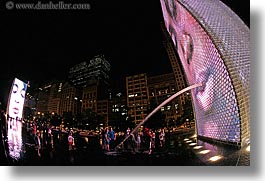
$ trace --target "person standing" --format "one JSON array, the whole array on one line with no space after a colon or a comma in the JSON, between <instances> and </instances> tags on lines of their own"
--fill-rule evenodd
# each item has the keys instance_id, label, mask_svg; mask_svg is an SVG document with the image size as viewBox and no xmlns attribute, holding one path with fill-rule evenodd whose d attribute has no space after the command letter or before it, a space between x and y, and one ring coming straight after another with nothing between
<instances>
[{"instance_id":1,"label":"person standing","mask_svg":"<svg viewBox=\"0 0 265 181\"><path fill-rule=\"evenodd\" d=\"M48 138L47 139L49 145L51 142L52 135L52 131L51 126L48 126L48 132L47 130L48 134Z\"/></svg>"},{"instance_id":2,"label":"person standing","mask_svg":"<svg viewBox=\"0 0 265 181\"><path fill-rule=\"evenodd\" d=\"M129 136L131 131L129 127L128 127L126 131L126 136Z\"/></svg>"},{"instance_id":3,"label":"person standing","mask_svg":"<svg viewBox=\"0 0 265 181\"><path fill-rule=\"evenodd\" d=\"M165 134L164 129L162 129L159 135L160 147L163 147L165 143Z\"/></svg>"},{"instance_id":4,"label":"person standing","mask_svg":"<svg viewBox=\"0 0 265 181\"><path fill-rule=\"evenodd\" d=\"M41 157L41 152L40 154L41 150L40 152L41 148L41 145L40 132L37 132L36 135L36 144L38 156Z\"/></svg>"},{"instance_id":5,"label":"person standing","mask_svg":"<svg viewBox=\"0 0 265 181\"><path fill-rule=\"evenodd\" d=\"M109 127L109 133L108 131L109 136L108 136L110 140L110 144L109 142L110 146L109 145L110 149L111 151L114 147L114 145L116 138L116 136L114 131L112 127Z\"/></svg>"},{"instance_id":6,"label":"person standing","mask_svg":"<svg viewBox=\"0 0 265 181\"><path fill-rule=\"evenodd\" d=\"M139 151L141 147L141 134L142 133L138 132L136 141L137 147L137 151Z\"/></svg>"},{"instance_id":7,"label":"person standing","mask_svg":"<svg viewBox=\"0 0 265 181\"><path fill-rule=\"evenodd\" d=\"M32 133L33 139L36 139L37 127L36 123L34 120L32 127Z\"/></svg>"},{"instance_id":8,"label":"person standing","mask_svg":"<svg viewBox=\"0 0 265 181\"><path fill-rule=\"evenodd\" d=\"M72 132L70 132L68 136L68 139L69 151L73 151L73 147L74 139L72 135Z\"/></svg>"},{"instance_id":9,"label":"person standing","mask_svg":"<svg viewBox=\"0 0 265 181\"><path fill-rule=\"evenodd\" d=\"M105 136L106 128L103 128L101 131L102 147L102 149L105 150L106 148L106 137Z\"/></svg>"},{"instance_id":10,"label":"person standing","mask_svg":"<svg viewBox=\"0 0 265 181\"><path fill-rule=\"evenodd\" d=\"M72 131L70 131L68 136L68 140L69 150L70 162L73 163L74 161L74 151L73 153L74 149L74 139Z\"/></svg>"},{"instance_id":11,"label":"person standing","mask_svg":"<svg viewBox=\"0 0 265 181\"><path fill-rule=\"evenodd\" d=\"M154 131L150 130L150 134L149 132L150 138L149 149L149 153L150 155L153 151L155 147L155 139L156 135Z\"/></svg>"},{"instance_id":12,"label":"person standing","mask_svg":"<svg viewBox=\"0 0 265 181\"><path fill-rule=\"evenodd\" d=\"M110 139L109 130L110 129L106 128L105 137L106 143L106 147L104 148L108 151L110 151L110 146L109 148L110 144Z\"/></svg>"}]
</instances>

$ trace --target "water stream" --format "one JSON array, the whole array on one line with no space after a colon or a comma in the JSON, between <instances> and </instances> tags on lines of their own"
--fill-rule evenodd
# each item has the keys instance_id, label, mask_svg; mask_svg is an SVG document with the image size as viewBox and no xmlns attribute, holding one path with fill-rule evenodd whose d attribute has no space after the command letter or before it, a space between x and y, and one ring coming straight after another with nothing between
<instances>
[{"instance_id":1,"label":"water stream","mask_svg":"<svg viewBox=\"0 0 265 181\"><path fill-rule=\"evenodd\" d=\"M118 144L115 148L116 149L120 147L128 138L138 130L140 126L141 126L154 114L165 105L174 99L181 94L187 91L198 87L203 86L203 83L197 83L199 84L195 84L185 88L174 94L170 97L164 101L158 106L149 114L131 131L130 135L127 135L122 142Z\"/></svg>"}]
</instances>

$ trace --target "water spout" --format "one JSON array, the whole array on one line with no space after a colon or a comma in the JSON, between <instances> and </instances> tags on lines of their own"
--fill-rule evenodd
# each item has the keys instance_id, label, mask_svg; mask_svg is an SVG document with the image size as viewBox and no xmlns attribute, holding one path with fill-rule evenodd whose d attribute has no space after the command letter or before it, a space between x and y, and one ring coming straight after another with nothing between
<instances>
[{"instance_id":1,"label":"water spout","mask_svg":"<svg viewBox=\"0 0 265 181\"><path fill-rule=\"evenodd\" d=\"M203 83L197 83L199 84L195 84L185 88L174 94L163 102L158 106L148 115L131 131L130 135L127 135L123 141L115 147L115 149L119 147L133 134L134 134L134 132L138 130L140 126L141 126L154 114L162 107L174 99L181 94L189 90L199 87L203 86Z\"/></svg>"}]
</instances>

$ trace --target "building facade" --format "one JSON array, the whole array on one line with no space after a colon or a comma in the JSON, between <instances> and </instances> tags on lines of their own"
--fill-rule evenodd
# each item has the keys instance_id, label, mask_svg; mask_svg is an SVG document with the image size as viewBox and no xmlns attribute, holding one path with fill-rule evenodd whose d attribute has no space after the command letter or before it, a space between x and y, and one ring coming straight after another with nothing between
<instances>
[{"instance_id":1,"label":"building facade","mask_svg":"<svg viewBox=\"0 0 265 181\"><path fill-rule=\"evenodd\" d=\"M48 112L52 114L56 114L59 115L60 105L62 89L63 86L63 82L57 82L52 84L51 85L50 90L50 94L48 104Z\"/></svg>"},{"instance_id":2,"label":"building facade","mask_svg":"<svg viewBox=\"0 0 265 181\"><path fill-rule=\"evenodd\" d=\"M104 85L108 87L109 85L109 79L110 66L109 62L105 59L104 55L99 55L95 56L91 59L78 64L70 68L68 78L70 82L71 83L76 87L85 87L89 85L93 84L98 81L99 81Z\"/></svg>"},{"instance_id":3,"label":"building facade","mask_svg":"<svg viewBox=\"0 0 265 181\"><path fill-rule=\"evenodd\" d=\"M143 74L139 74L126 77L126 85L127 99L128 115L129 119L130 119L136 124L140 123L147 115L148 111L149 101L149 94L147 82L147 77L146 73L141 73Z\"/></svg>"},{"instance_id":4,"label":"building facade","mask_svg":"<svg viewBox=\"0 0 265 181\"><path fill-rule=\"evenodd\" d=\"M38 91L37 100L37 114L40 115L48 114L49 112L48 108L49 100L50 96L51 84L45 84L47 85L42 85L44 86L39 87Z\"/></svg>"},{"instance_id":5,"label":"building facade","mask_svg":"<svg viewBox=\"0 0 265 181\"><path fill-rule=\"evenodd\" d=\"M103 100L98 100L97 103L97 115L98 115L100 120L98 121L102 124L106 126L108 126L109 114L109 100L107 99Z\"/></svg>"},{"instance_id":6,"label":"building facade","mask_svg":"<svg viewBox=\"0 0 265 181\"><path fill-rule=\"evenodd\" d=\"M108 124L112 126L117 130L122 130L122 131L126 130L128 126L127 121L128 115L127 104L127 100L126 96L121 93L117 93L116 95L111 97L109 100L109 109Z\"/></svg>"},{"instance_id":7,"label":"building facade","mask_svg":"<svg viewBox=\"0 0 265 181\"><path fill-rule=\"evenodd\" d=\"M81 100L81 94L80 90L75 87L69 83L67 81L62 87L61 98L60 100L59 115L63 116L63 115L67 113L68 114L72 114L70 115L76 116L79 112L80 114Z\"/></svg>"},{"instance_id":8,"label":"building facade","mask_svg":"<svg viewBox=\"0 0 265 181\"><path fill-rule=\"evenodd\" d=\"M173 73L167 73L169 74L165 74L149 77L148 78L148 84L150 99L150 103L151 103L156 106L152 108L154 109L159 105L171 96L177 91L175 78ZM176 99L170 102L161 108L162 115L163 113L165 117L165 120L161 120L161 121L165 121L165 125L168 127L175 126L178 120L180 119L181 115L181 111L179 110L180 100L181 99L176 98Z\"/></svg>"}]
</instances>

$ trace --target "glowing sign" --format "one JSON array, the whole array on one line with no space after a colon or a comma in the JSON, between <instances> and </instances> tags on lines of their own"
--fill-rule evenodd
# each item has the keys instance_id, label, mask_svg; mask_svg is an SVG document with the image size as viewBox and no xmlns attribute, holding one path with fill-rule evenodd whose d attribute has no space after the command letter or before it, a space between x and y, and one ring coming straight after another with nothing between
<instances>
[{"instance_id":1,"label":"glowing sign","mask_svg":"<svg viewBox=\"0 0 265 181\"><path fill-rule=\"evenodd\" d=\"M219 0L160 0L165 24L167 30L178 53L185 72L187 81L191 85L201 83L205 86L192 90L192 97L194 105L196 120L197 132L199 136L210 138L227 142L241 143L246 139L250 137L249 99L250 91L249 85L250 75L250 33L249 29L237 15L229 8Z\"/></svg>"}]
</instances>

